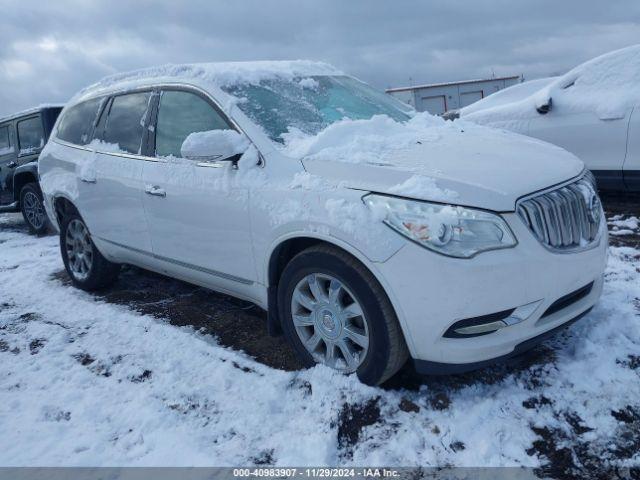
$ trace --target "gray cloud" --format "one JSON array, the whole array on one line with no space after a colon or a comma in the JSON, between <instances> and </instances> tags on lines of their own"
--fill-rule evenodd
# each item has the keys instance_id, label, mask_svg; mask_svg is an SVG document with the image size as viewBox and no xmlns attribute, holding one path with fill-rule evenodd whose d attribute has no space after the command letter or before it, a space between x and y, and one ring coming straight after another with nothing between
<instances>
[{"instance_id":1,"label":"gray cloud","mask_svg":"<svg viewBox=\"0 0 640 480\"><path fill-rule=\"evenodd\" d=\"M4 0L0 20L0 115L45 102L64 101L84 86L112 73L158 64L210 61L307 58L327 61L380 88L422 83L521 73L530 78L562 72L596 55L640 41L640 3L635 0L611 1L604 8L601 2L533 0L526 1L486 0L482 2L460 1L361 1L249 0L234 2L196 0L189 2L143 0L136 2L116 0L93 2L70 0L43 3L36 0Z\"/></svg>"}]
</instances>

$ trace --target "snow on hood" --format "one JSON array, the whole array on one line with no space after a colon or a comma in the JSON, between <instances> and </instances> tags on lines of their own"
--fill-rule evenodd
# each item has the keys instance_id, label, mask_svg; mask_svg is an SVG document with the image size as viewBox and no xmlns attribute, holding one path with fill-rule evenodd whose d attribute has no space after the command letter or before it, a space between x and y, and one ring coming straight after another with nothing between
<instances>
[{"instance_id":1,"label":"snow on hood","mask_svg":"<svg viewBox=\"0 0 640 480\"><path fill-rule=\"evenodd\" d=\"M554 109L562 109L566 111L594 111L602 119L622 118L629 109L640 104L640 45L635 45L600 56L582 64L552 82L546 86L519 100L495 106L490 104L482 109L477 108L461 112L466 119L481 123L487 123L509 119L522 119L530 117L537 107L552 97Z\"/></svg>"},{"instance_id":2,"label":"snow on hood","mask_svg":"<svg viewBox=\"0 0 640 480\"><path fill-rule=\"evenodd\" d=\"M583 163L571 154L560 148L538 140L461 121L449 122L422 112L406 123L397 122L385 116L375 116L369 120L342 120L331 125L315 136L306 135L298 131L289 132L285 137L284 153L302 159L305 169L310 173L349 187L418 199L479 207L499 211L513 211L518 197L557 184L575 177L583 171Z\"/></svg>"}]
</instances>

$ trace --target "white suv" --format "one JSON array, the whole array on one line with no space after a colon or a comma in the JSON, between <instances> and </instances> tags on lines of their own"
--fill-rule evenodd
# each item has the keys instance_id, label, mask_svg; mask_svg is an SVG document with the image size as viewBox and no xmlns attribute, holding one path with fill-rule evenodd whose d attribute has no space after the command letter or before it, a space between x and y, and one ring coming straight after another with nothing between
<instances>
[{"instance_id":1,"label":"white suv","mask_svg":"<svg viewBox=\"0 0 640 480\"><path fill-rule=\"evenodd\" d=\"M547 143L463 122L452 122L407 110L406 106L325 64L300 61L167 66L111 77L82 91L66 105L38 166L48 214L60 232L61 254L74 285L90 291L114 283L121 264L131 264L249 300L267 310L270 332L283 331L306 364L322 363L346 372L356 372L364 383L377 384L387 380L411 357L420 373L459 373L521 352L590 310L601 294L607 247L606 221L591 179L577 157Z\"/></svg>"}]
</instances>

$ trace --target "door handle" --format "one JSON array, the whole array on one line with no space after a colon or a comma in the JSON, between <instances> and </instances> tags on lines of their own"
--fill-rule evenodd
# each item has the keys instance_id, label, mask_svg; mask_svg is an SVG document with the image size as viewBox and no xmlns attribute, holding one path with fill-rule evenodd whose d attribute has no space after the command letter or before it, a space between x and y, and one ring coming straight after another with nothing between
<instances>
[{"instance_id":1,"label":"door handle","mask_svg":"<svg viewBox=\"0 0 640 480\"><path fill-rule=\"evenodd\" d=\"M94 184L96 183L96 179L92 179L80 178L81 181L85 183Z\"/></svg>"},{"instance_id":2,"label":"door handle","mask_svg":"<svg viewBox=\"0 0 640 480\"><path fill-rule=\"evenodd\" d=\"M166 191L158 186L154 185L146 185L145 188L145 193L155 196L166 197Z\"/></svg>"}]
</instances>

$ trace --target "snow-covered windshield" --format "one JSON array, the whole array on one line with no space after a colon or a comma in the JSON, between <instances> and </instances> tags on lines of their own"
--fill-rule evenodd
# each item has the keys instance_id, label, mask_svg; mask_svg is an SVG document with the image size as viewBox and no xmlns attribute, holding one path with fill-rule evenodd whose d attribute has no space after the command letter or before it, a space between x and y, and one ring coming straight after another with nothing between
<instances>
[{"instance_id":1,"label":"snow-covered windshield","mask_svg":"<svg viewBox=\"0 0 640 480\"><path fill-rule=\"evenodd\" d=\"M241 83L222 87L224 91L237 98L239 107L246 115L263 128L272 140L283 143L282 135L292 129L297 129L309 135L314 135L333 123L346 118L353 120L369 119L376 115L386 115L395 120L404 122L410 118L410 108L391 97L351 77L321 75L289 79L277 78L262 80L258 83Z\"/></svg>"}]
</instances>

